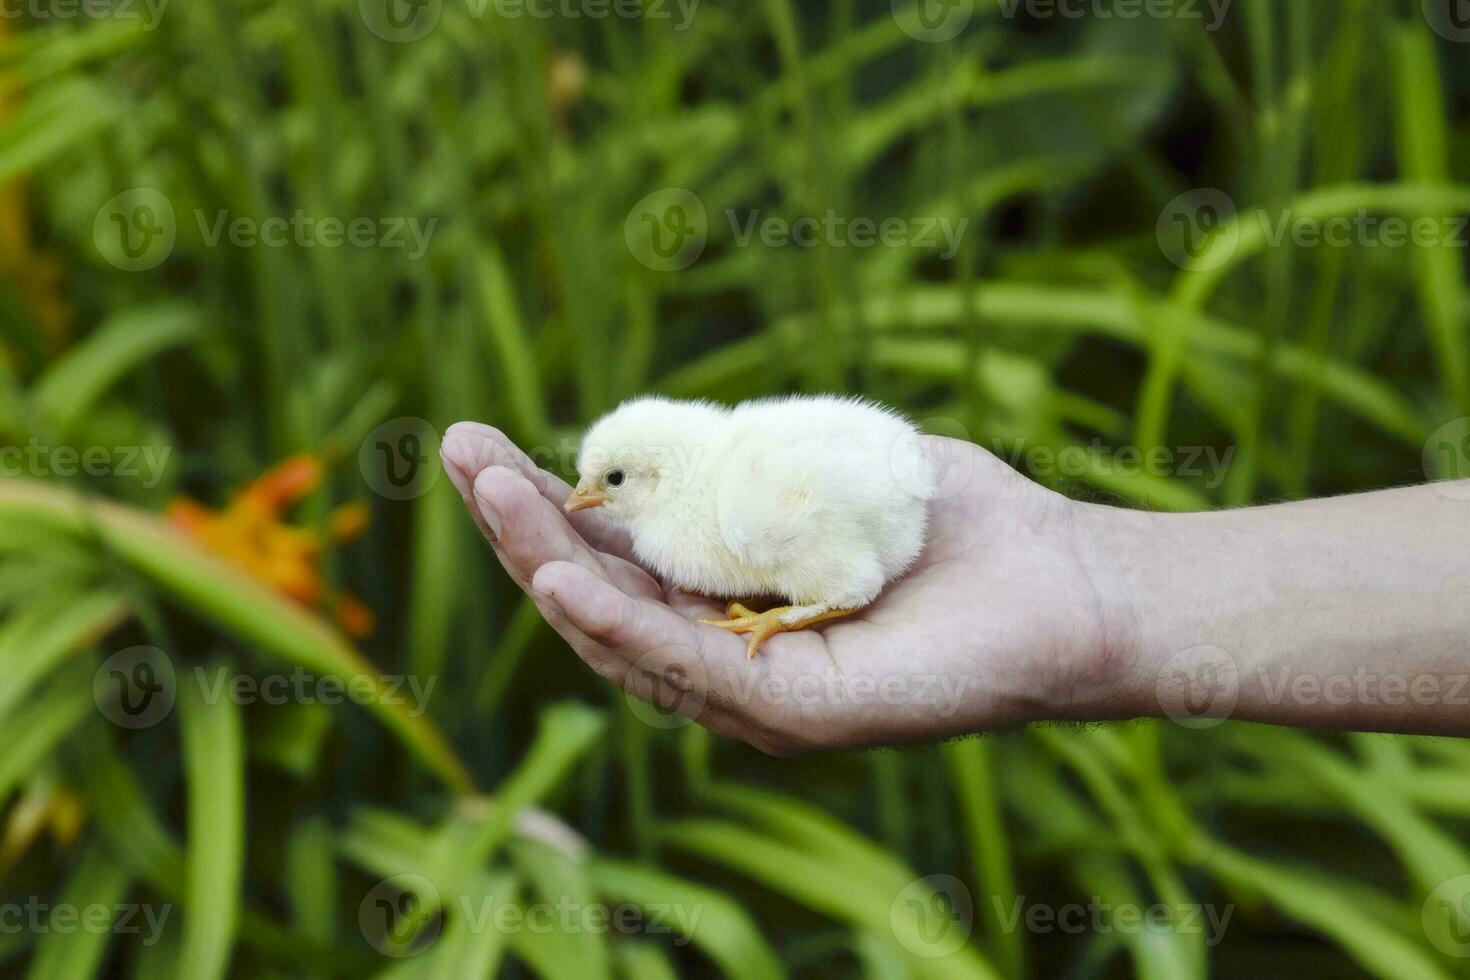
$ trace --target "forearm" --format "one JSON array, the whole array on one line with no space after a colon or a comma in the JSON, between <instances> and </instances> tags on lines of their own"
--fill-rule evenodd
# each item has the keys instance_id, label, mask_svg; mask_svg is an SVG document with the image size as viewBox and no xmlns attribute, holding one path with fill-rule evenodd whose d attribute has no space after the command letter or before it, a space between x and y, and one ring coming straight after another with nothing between
<instances>
[{"instance_id":1,"label":"forearm","mask_svg":"<svg viewBox=\"0 0 1470 980\"><path fill-rule=\"evenodd\" d=\"M1158 515L1098 507L1086 507L1084 559L1099 595L1107 636L1101 681L1081 712L1099 717L1162 715L1179 718L1220 716L1289 725L1470 735L1470 488L1463 484L1424 486L1284 505L1189 515Z\"/></svg>"}]
</instances>

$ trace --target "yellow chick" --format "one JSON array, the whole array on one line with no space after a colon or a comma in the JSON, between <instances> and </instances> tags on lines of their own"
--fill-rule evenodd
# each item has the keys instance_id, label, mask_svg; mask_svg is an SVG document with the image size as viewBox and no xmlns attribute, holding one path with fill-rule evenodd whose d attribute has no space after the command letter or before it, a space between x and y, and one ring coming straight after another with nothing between
<instances>
[{"instance_id":1,"label":"yellow chick","mask_svg":"<svg viewBox=\"0 0 1470 980\"><path fill-rule=\"evenodd\" d=\"M628 401L591 426L578 457L579 483L565 505L568 512L595 507L629 532L637 559L664 581L688 592L731 599L726 619L701 621L749 637L748 654L753 658L768 637L850 614L874 601L886 583L901 575L921 553L934 477L913 425L894 411L870 401L832 396L795 396L748 401L735 407L650 397ZM759 596L781 596L791 604L755 613L744 604Z\"/></svg>"}]
</instances>

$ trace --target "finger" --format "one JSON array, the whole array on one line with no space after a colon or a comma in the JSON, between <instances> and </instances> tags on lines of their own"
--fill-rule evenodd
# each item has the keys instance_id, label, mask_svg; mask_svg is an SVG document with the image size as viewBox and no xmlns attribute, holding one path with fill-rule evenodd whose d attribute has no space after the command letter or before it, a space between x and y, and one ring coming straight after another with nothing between
<instances>
[{"instance_id":1,"label":"finger","mask_svg":"<svg viewBox=\"0 0 1470 980\"><path fill-rule=\"evenodd\" d=\"M489 535L504 566L523 588L527 588L538 567L550 561L567 561L575 563L610 581L618 588L646 598L658 597L662 593L657 584L641 569L614 556L606 556L592 549L568 523L560 511L517 472L502 466L491 466L480 471L473 485L471 507L490 530Z\"/></svg>"},{"instance_id":2,"label":"finger","mask_svg":"<svg viewBox=\"0 0 1470 980\"><path fill-rule=\"evenodd\" d=\"M704 618L718 618L723 614L725 605L707 597L677 590L673 590L667 594L666 600L670 607L687 619L694 621Z\"/></svg>"},{"instance_id":3,"label":"finger","mask_svg":"<svg viewBox=\"0 0 1470 980\"><path fill-rule=\"evenodd\" d=\"M487 466L485 461L491 454L484 440L460 435L446 438L441 444L441 455L447 475L460 494L473 519L487 540L494 544L501 533L498 514L492 509L487 510L474 495L474 481ZM639 595L656 597L662 594L660 586L638 567L615 555L599 553L598 559L608 571L611 578L621 586ZM565 515L558 515L559 520L565 520Z\"/></svg>"},{"instance_id":4,"label":"finger","mask_svg":"<svg viewBox=\"0 0 1470 980\"><path fill-rule=\"evenodd\" d=\"M576 627L590 637L634 660L652 652L662 653L659 666L681 656L690 659L700 658L703 641L698 626L663 603L636 598L616 588L604 578L590 574L583 565L565 562L549 562L537 571L532 584L533 590L554 600Z\"/></svg>"},{"instance_id":5,"label":"finger","mask_svg":"<svg viewBox=\"0 0 1470 980\"><path fill-rule=\"evenodd\" d=\"M666 602L666 592L659 582L641 567L616 555L597 552L598 557L608 575L609 579L621 589L637 597L658 602Z\"/></svg>"},{"instance_id":6,"label":"finger","mask_svg":"<svg viewBox=\"0 0 1470 980\"><path fill-rule=\"evenodd\" d=\"M551 563L538 570L532 590L553 602L572 626L627 662L629 669L655 678L676 674L685 679L692 699L733 716L744 716L745 699L741 692L753 673L762 668L747 661L745 642L730 633L697 624L662 603L634 598L570 563Z\"/></svg>"},{"instance_id":7,"label":"finger","mask_svg":"<svg viewBox=\"0 0 1470 980\"><path fill-rule=\"evenodd\" d=\"M447 437L441 441L440 453L445 472L460 495L478 528L487 541L494 543L499 531L489 526L474 498L473 491L474 479L483 468L475 462L473 449L466 440L453 440Z\"/></svg>"},{"instance_id":8,"label":"finger","mask_svg":"<svg viewBox=\"0 0 1470 980\"><path fill-rule=\"evenodd\" d=\"M488 425L470 422L457 422L447 429L441 441L441 455L453 456L465 473L466 487L472 487L475 476L482 470L490 466L504 466L519 473L536 487L539 493L545 493L544 482L551 476L538 467L500 431ZM452 447L452 452L446 452L445 447Z\"/></svg>"},{"instance_id":9,"label":"finger","mask_svg":"<svg viewBox=\"0 0 1470 980\"><path fill-rule=\"evenodd\" d=\"M452 425L441 443L441 454L447 474L465 502L483 535L492 542L498 533L490 527L474 497L473 488L478 475L490 466L505 466L520 474L559 510L567 495L565 484L535 466L530 459L496 430L488 426L465 422ZM657 599L665 594L662 586L631 560L631 545L621 531L609 531L605 523L579 513L570 515L570 525L594 548L610 576L620 587L640 596ZM560 488L548 492L544 486L552 484ZM562 510L559 518L567 522L568 516Z\"/></svg>"},{"instance_id":10,"label":"finger","mask_svg":"<svg viewBox=\"0 0 1470 980\"><path fill-rule=\"evenodd\" d=\"M660 603L643 601L627 595L571 563L548 563L536 573L532 591L565 618L567 624L595 644L590 650L573 646L594 670L640 700L690 717L719 735L765 746L766 734L748 723L726 689L728 674L712 665L719 662L744 670L743 644L726 634L717 636L728 648L719 652L702 649L699 628ZM635 712L643 720L667 727L659 713L648 716ZM620 661L616 665L606 662L609 655Z\"/></svg>"},{"instance_id":11,"label":"finger","mask_svg":"<svg viewBox=\"0 0 1470 980\"><path fill-rule=\"evenodd\" d=\"M527 520L523 509L517 512L517 502L528 498L546 503L529 489L522 490L512 487L505 492L499 505L482 500L475 492L475 481L465 482L470 469L459 456L461 447L450 447L446 453L441 447L447 471L465 501L468 510L511 577L533 601L545 620L586 660L602 673L611 665L620 675L625 668L619 659L607 653L599 653L596 643L568 622L564 614L554 603L532 591L529 586L535 569L525 564L526 549L518 546L514 555L501 545L505 527L501 506L517 514L523 523ZM525 481L503 468L504 481L496 481L497 473L487 477L487 492L494 493L504 485ZM525 528L513 525L512 540L519 542L529 534ZM474 469L475 474L489 473L488 469Z\"/></svg>"},{"instance_id":12,"label":"finger","mask_svg":"<svg viewBox=\"0 0 1470 980\"><path fill-rule=\"evenodd\" d=\"M697 615L723 617L723 607L708 598L678 595L667 601L648 601L588 580L574 569L550 565L539 571L532 588L544 594L557 595L557 601L577 629L633 659L655 655L649 665L657 670L680 659L700 658L711 695L730 711L737 707L737 693L748 686L751 673L765 671L764 663L751 663L744 638L697 621ZM824 642L815 634L803 632L794 634L780 634L767 641L767 647L782 651L781 673L824 670L829 660ZM555 586L570 590L564 597L557 594Z\"/></svg>"},{"instance_id":13,"label":"finger","mask_svg":"<svg viewBox=\"0 0 1470 980\"><path fill-rule=\"evenodd\" d=\"M472 485L479 472L489 465L505 466L518 472L534 486L539 493L558 508L562 509L572 489L558 477L540 467L502 432L485 424L465 421L453 424L446 431L441 447L453 444L454 458L462 464L464 485L462 495ZM627 533L592 511L580 511L568 516L569 523L595 548L628 559L632 557L631 541Z\"/></svg>"},{"instance_id":14,"label":"finger","mask_svg":"<svg viewBox=\"0 0 1470 980\"><path fill-rule=\"evenodd\" d=\"M536 569L549 560L571 560L638 591L658 593L657 587L643 571L614 557L593 552L567 524L555 508L518 474L504 467L492 466L479 470L473 485L454 481L466 499L466 504L510 576L533 599L544 618L600 675L620 677L627 667L570 623L556 604L529 588ZM446 455L447 468L462 478L466 472L455 449Z\"/></svg>"},{"instance_id":15,"label":"finger","mask_svg":"<svg viewBox=\"0 0 1470 980\"><path fill-rule=\"evenodd\" d=\"M605 580L607 571L586 542L577 535L543 496L516 471L499 465L483 468L475 479L473 487L474 505L493 534L495 547L508 571L523 585L528 585L538 568L551 561L573 562Z\"/></svg>"}]
</instances>

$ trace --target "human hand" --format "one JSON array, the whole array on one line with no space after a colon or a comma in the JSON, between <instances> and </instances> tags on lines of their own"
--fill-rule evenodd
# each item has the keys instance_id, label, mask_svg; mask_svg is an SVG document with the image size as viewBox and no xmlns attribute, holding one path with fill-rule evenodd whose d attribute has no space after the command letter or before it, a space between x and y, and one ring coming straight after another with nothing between
<instances>
[{"instance_id":1,"label":"human hand","mask_svg":"<svg viewBox=\"0 0 1470 980\"><path fill-rule=\"evenodd\" d=\"M960 441L925 437L925 451L948 459L939 492L931 503L928 545L915 566L860 612L816 629L774 636L755 660L747 660L744 639L695 621L724 613L716 601L668 589L635 563L629 538L592 510L566 515L561 508L571 489L490 426L459 422L447 431L440 450L447 472L507 571L590 668L633 694L673 706L716 732L779 755L954 736L1027 720L1089 716L1078 690L1098 691L1106 631L1096 592L1077 554L1085 509L1027 480L978 447Z\"/></svg>"}]
</instances>

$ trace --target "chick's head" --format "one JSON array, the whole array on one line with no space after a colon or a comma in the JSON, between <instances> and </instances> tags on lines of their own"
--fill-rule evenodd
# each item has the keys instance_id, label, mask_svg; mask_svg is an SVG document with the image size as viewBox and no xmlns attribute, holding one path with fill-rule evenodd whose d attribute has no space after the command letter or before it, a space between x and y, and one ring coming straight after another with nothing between
<instances>
[{"instance_id":1,"label":"chick's head","mask_svg":"<svg viewBox=\"0 0 1470 980\"><path fill-rule=\"evenodd\" d=\"M578 457L578 484L564 507L569 512L600 506L609 518L626 526L656 512L696 478L711 439L727 410L714 405L649 397L627 402L595 423L585 436Z\"/></svg>"}]
</instances>

